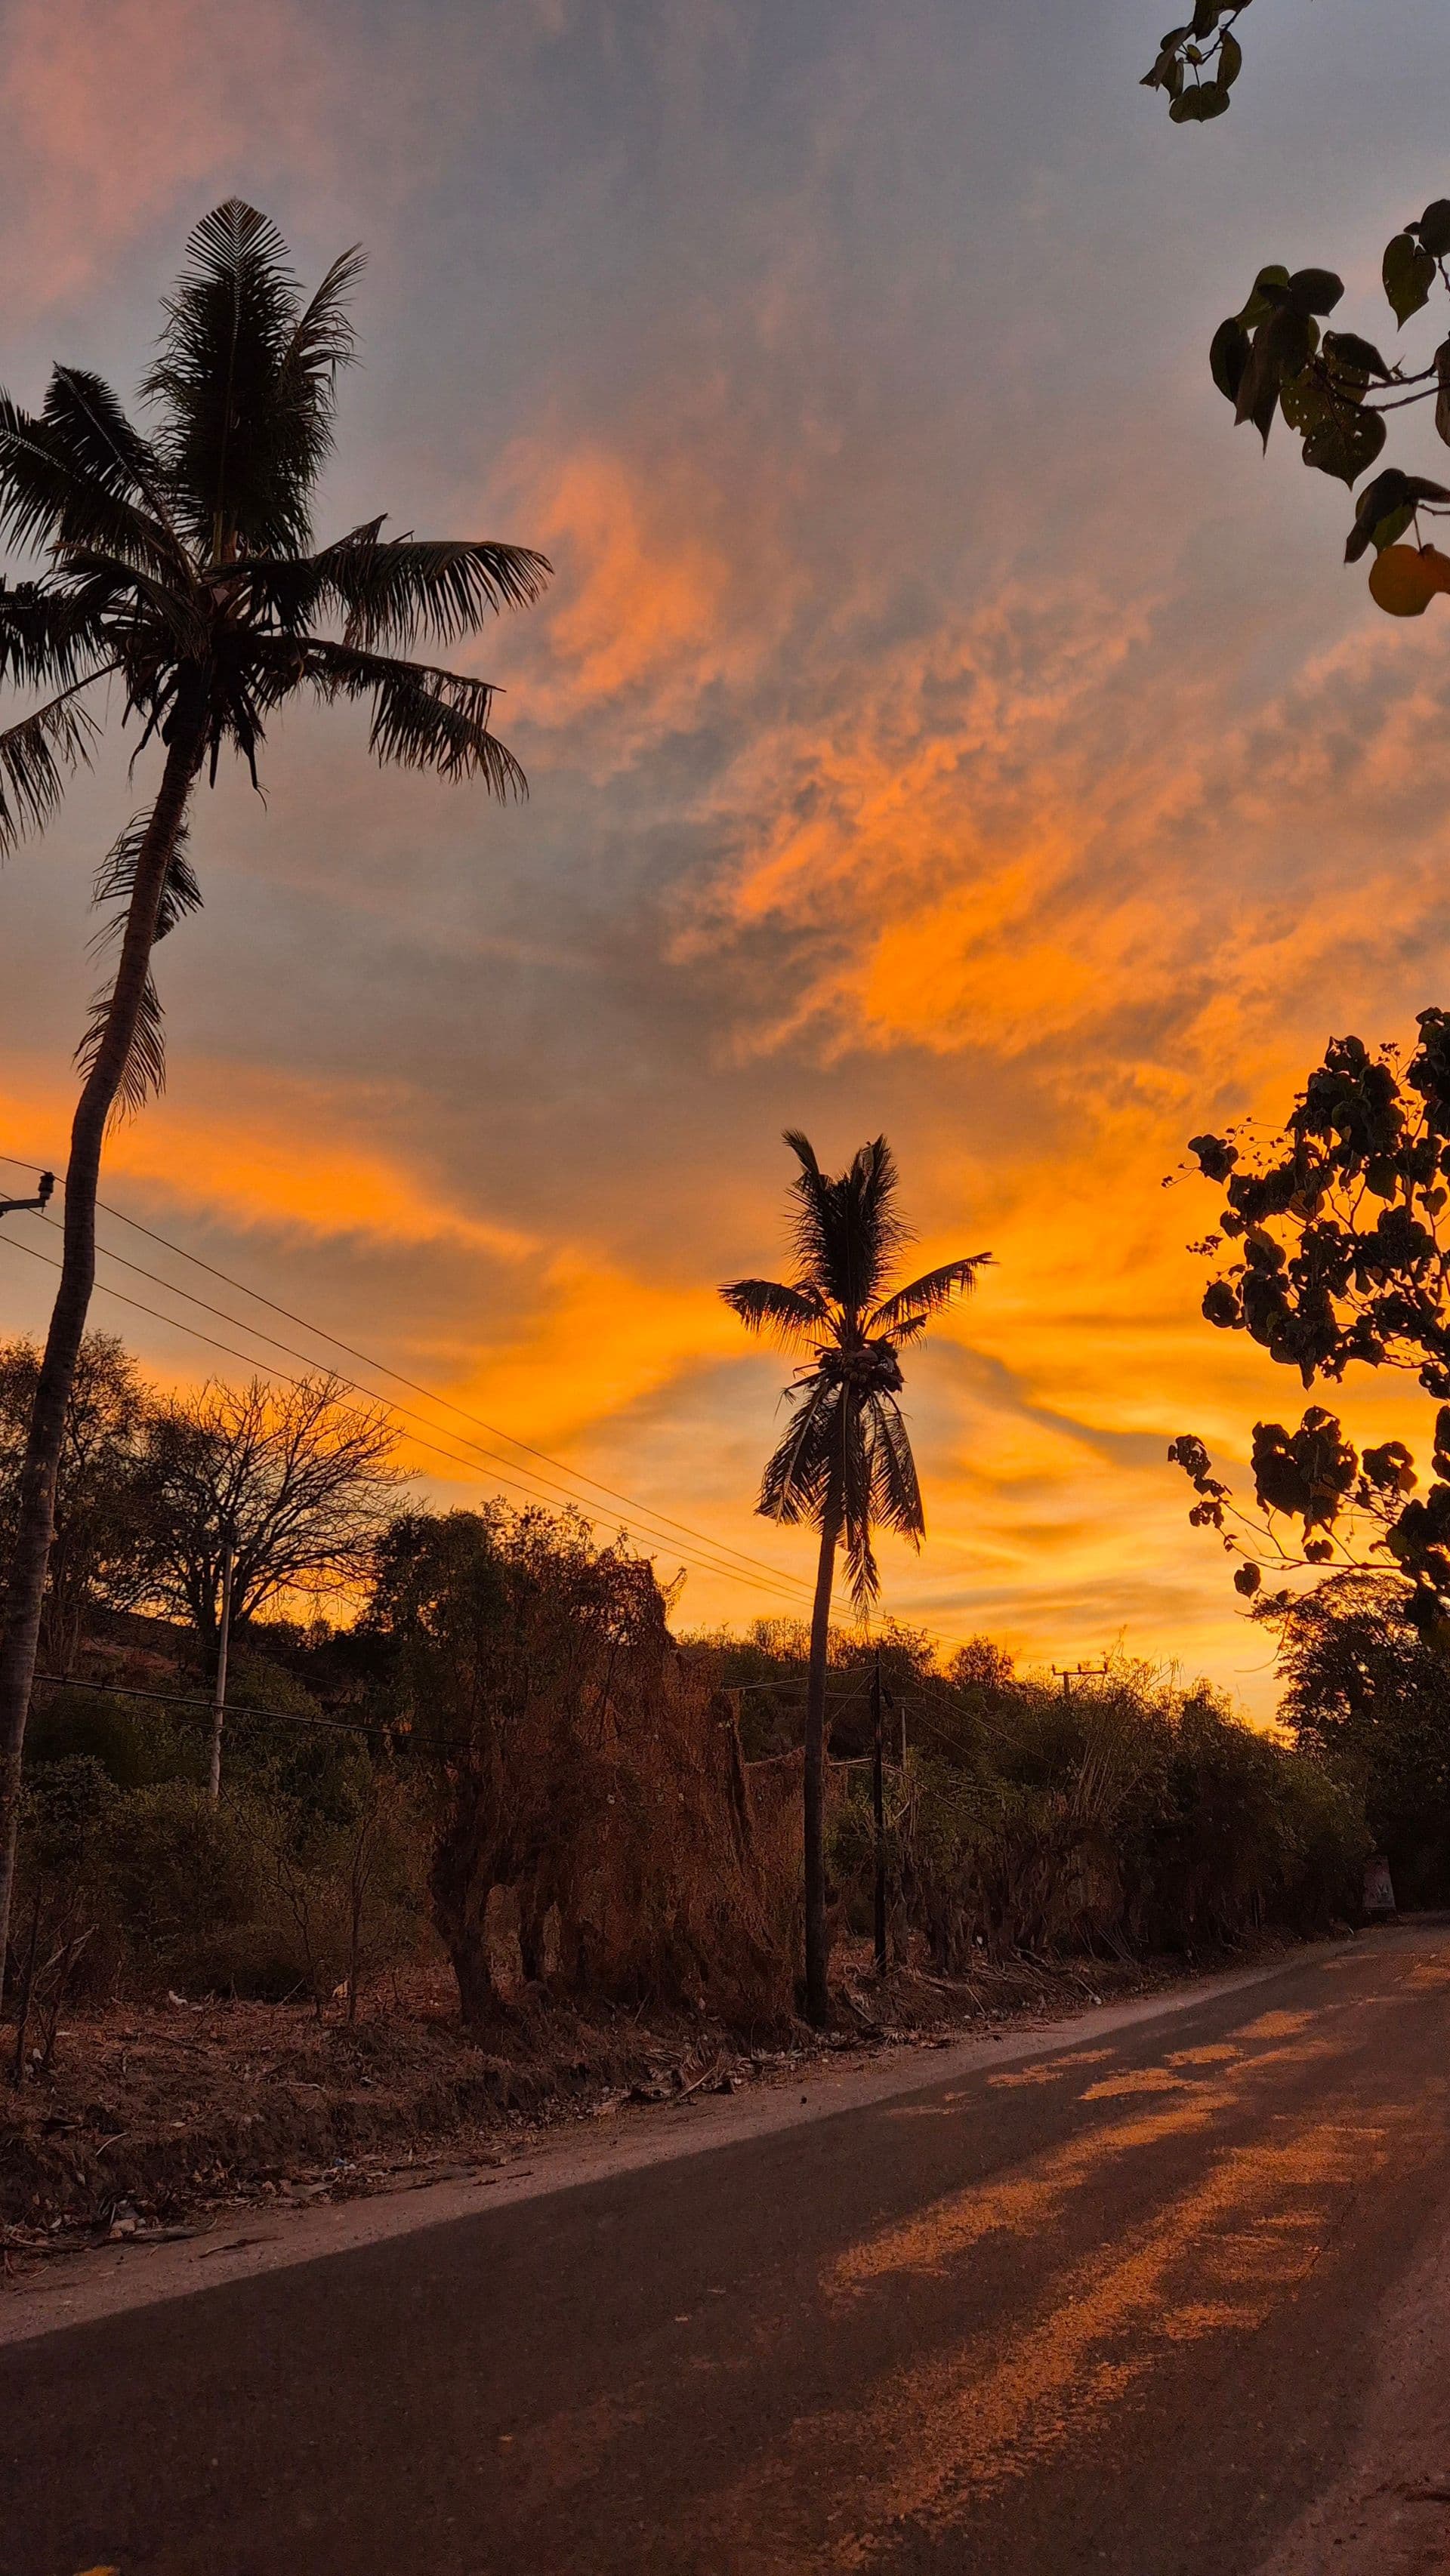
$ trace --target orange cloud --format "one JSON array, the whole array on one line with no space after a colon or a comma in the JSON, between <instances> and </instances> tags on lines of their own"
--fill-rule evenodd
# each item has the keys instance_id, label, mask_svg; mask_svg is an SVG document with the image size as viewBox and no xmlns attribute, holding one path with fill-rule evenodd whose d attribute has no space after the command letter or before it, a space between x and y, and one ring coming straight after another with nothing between
<instances>
[{"instance_id":1,"label":"orange cloud","mask_svg":"<svg viewBox=\"0 0 1450 2576\"><path fill-rule=\"evenodd\" d=\"M361 1143L358 1137L391 1101L380 1087L315 1084L254 1068L209 1066L191 1061L185 1096L169 1093L138 1117L116 1123L108 1140L102 1189L141 1183L149 1195L242 1232L291 1233L324 1242L348 1239L420 1247L448 1242L507 1261L520 1261L538 1249L534 1237L461 1207L399 1156ZM22 1075L11 1075L0 1089L0 1131L63 1164L71 1105Z\"/></svg>"},{"instance_id":2,"label":"orange cloud","mask_svg":"<svg viewBox=\"0 0 1450 2576\"><path fill-rule=\"evenodd\" d=\"M697 724L712 692L745 688L768 656L800 584L789 566L779 568L767 602L749 593L749 560L754 551L719 485L687 446L663 460L596 443L516 448L499 477L507 514L555 561L557 578L544 609L516 639L526 719L551 731L582 729L592 767L604 774L627 768L663 737Z\"/></svg>"}]
</instances>

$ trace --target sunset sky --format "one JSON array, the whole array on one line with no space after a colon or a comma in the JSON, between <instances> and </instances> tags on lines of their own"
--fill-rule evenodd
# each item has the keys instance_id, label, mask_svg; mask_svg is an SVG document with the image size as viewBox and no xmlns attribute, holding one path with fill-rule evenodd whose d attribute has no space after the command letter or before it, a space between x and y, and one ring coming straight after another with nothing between
<instances>
[{"instance_id":1,"label":"sunset sky","mask_svg":"<svg viewBox=\"0 0 1450 2576\"><path fill-rule=\"evenodd\" d=\"M909 1404L930 1519L922 1557L885 1543L886 1608L959 1638L984 1628L1031 1663L1127 1649L1207 1671L1257 1710L1272 1704L1266 1639L1240 1619L1216 1543L1190 1531L1167 1440L1190 1427L1231 1463L1257 1414L1298 1412L1298 1382L1201 1322L1202 1265L1185 1251L1218 1208L1202 1183L1161 1186L1195 1130L1286 1101L1329 1032L1388 1038L1446 993L1449 610L1392 623L1339 560L1351 505L1277 433L1265 462L1208 383L1206 341L1267 258L1341 268L1347 326L1392 336L1376 273L1384 238L1447 186L1444 9L1412 0L1382 43L1361 0L1263 0L1244 24L1246 74L1226 121L1179 131L1137 82L1170 10L1144 0L253 0L11 0L0 8L0 383L38 403L52 357L96 366L131 392L190 223L232 191L274 215L308 279L357 238L370 253L323 532L387 509L397 530L513 537L553 557L549 603L485 636L471 665L504 686L498 725L531 776L525 807L373 768L352 717L299 715L268 746L265 806L234 771L200 800L192 839L207 905L160 953L172 1072L166 1100L118 1136L103 1196L187 1249L611 1487L780 1571L779 1591L693 1566L677 1616L689 1626L798 1607L812 1543L752 1516L784 1368L746 1343L715 1285L783 1262L784 1126L803 1126L832 1165L884 1128L920 1238L912 1266L990 1248L997 1266L911 1369ZM95 862L155 773L121 738L0 881L0 1151L63 1165ZM240 1366L101 1294L93 1311L168 1382ZM14 1245L55 1246L27 1219L0 1233L0 1330L41 1328L49 1276ZM107 1220L104 1241L251 1323L326 1357L327 1348ZM471 1500L491 1474L416 1451L438 1498ZM1417 1406L1356 1397L1351 1421L1416 1432ZM104 1264L116 1287L182 1314L176 1299ZM1425 424L1395 454L1442 456Z\"/></svg>"}]
</instances>

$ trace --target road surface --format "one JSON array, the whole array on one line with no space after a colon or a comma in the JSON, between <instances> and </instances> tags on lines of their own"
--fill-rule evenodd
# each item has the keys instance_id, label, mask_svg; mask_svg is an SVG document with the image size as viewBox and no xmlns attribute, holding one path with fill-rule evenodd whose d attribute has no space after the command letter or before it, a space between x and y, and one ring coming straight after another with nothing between
<instances>
[{"instance_id":1,"label":"road surface","mask_svg":"<svg viewBox=\"0 0 1450 2576\"><path fill-rule=\"evenodd\" d=\"M70 2576L103 2565L133 2576L768 2576L881 2569L883 2576L1253 2576L1429 2576L1450 2554L1450 1929L1409 1925L1315 1951L1265 1983L1196 1995L1124 2027L1105 2014L1021 2048L980 2050L947 2078L832 2113L218 2287L35 2335L0 2350L0 2562L7 2576Z\"/></svg>"}]
</instances>

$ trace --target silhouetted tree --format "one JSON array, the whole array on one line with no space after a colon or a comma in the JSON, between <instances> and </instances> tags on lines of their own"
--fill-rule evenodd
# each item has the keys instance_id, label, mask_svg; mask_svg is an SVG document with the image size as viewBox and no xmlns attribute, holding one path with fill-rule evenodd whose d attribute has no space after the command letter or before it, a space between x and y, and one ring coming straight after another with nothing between
<instances>
[{"instance_id":1,"label":"silhouetted tree","mask_svg":"<svg viewBox=\"0 0 1450 2576\"><path fill-rule=\"evenodd\" d=\"M658 1726L674 1656L666 1624L667 1601L649 1564L618 1545L600 1547L579 1515L488 1504L476 1512L402 1514L378 1550L376 1583L364 1626L389 1650L394 1701L415 1750L429 1762L437 1798L437 1831L430 1873L433 1918L454 1967L465 2021L485 2020L499 2002L489 1954L487 1907L491 1888L511 1889L523 1900L518 1933L528 1972L542 1973L547 1916L568 1893L568 1874L584 1848L598 1855L605 1821L590 1806L598 1794L601 1749L617 1730L620 1706L641 1746ZM688 1822L676 1813L670 1826L677 1839Z\"/></svg>"},{"instance_id":2,"label":"silhouetted tree","mask_svg":"<svg viewBox=\"0 0 1450 2576\"><path fill-rule=\"evenodd\" d=\"M1281 1613L1269 1609L1278 1631L1279 1668L1285 1687L1279 1711L1301 1750L1311 1753L1353 1796L1377 1847L1388 1853L1402 1902L1442 1903L1450 1892L1450 1669L1409 1618L1404 1584L1387 1573L1355 1571L1333 1575Z\"/></svg>"},{"instance_id":3,"label":"silhouetted tree","mask_svg":"<svg viewBox=\"0 0 1450 2576\"><path fill-rule=\"evenodd\" d=\"M214 1667L227 1584L232 1625L238 1630L285 1594L347 1591L370 1573L379 1537L396 1507L399 1478L391 1465L396 1439L385 1408L349 1402L338 1380L324 1373L274 1387L257 1378L241 1388L214 1382L158 1411L147 1448L151 1532L149 1598L190 1621ZM220 1776L220 1716L212 1766Z\"/></svg>"},{"instance_id":4,"label":"silhouetted tree","mask_svg":"<svg viewBox=\"0 0 1450 2576\"><path fill-rule=\"evenodd\" d=\"M496 795L523 791L522 771L491 730L492 691L487 682L398 655L420 636L449 642L475 633L491 610L536 599L549 567L538 554L491 542L384 539L380 517L315 550L311 520L314 483L333 445L336 375L354 348L345 302L362 264L356 249L337 259L310 300L304 300L275 227L237 199L207 215L194 231L143 392L157 423L147 437L97 375L57 366L37 415L0 395L0 536L41 558L35 578L0 582L0 679L49 696L0 735L0 850L50 819L99 730L85 693L114 677L123 709L165 753L155 802L123 832L102 869L97 893L118 906L116 968L81 1049L84 1081L71 1133L62 1271L33 1408L0 1640L0 1959L8 1929L23 1744L68 1404L94 1276L94 1212L103 1134L117 1100L136 1104L162 1077L160 1014L150 973L152 946L200 896L183 848L189 804L200 773L230 745L253 775L272 714L299 695L369 703L374 756L452 778L478 777Z\"/></svg>"},{"instance_id":5,"label":"silhouetted tree","mask_svg":"<svg viewBox=\"0 0 1450 2576\"><path fill-rule=\"evenodd\" d=\"M69 1674L82 1643L88 1616L98 1606L128 1609L144 1597L149 1579L151 1528L146 1460L155 1399L139 1379L134 1362L117 1339L94 1333L84 1336L70 1390L56 1484L53 1539L39 1629L39 1654L48 1668ZM0 1562L7 1561L15 1539L23 1466L41 1360L34 1343L19 1339L0 1346Z\"/></svg>"},{"instance_id":6,"label":"silhouetted tree","mask_svg":"<svg viewBox=\"0 0 1450 2576\"><path fill-rule=\"evenodd\" d=\"M742 1278L720 1292L748 1329L806 1356L790 1387L790 1420L766 1467L757 1509L782 1523L809 1522L821 1532L812 1620L804 1765L806 2007L811 2020L823 2023L828 2012L824 1850L824 1719L828 1639L836 1550L843 1543L855 1606L864 1615L880 1589L872 1530L891 1529L918 1547L926 1525L915 1465L897 1399L903 1385L899 1348L921 1337L933 1315L971 1288L987 1254L951 1261L890 1294L882 1294L907 1230L896 1210L898 1171L884 1136L861 1149L844 1175L828 1178L804 1134L788 1130L785 1140L801 1166L793 1187L796 1272L790 1283Z\"/></svg>"},{"instance_id":7,"label":"silhouetted tree","mask_svg":"<svg viewBox=\"0 0 1450 2576\"><path fill-rule=\"evenodd\" d=\"M1338 1383L1353 1365L1404 1372L1440 1403L1432 1440L1433 1479L1422 1498L1410 1450L1397 1438L1358 1452L1332 1411L1310 1405L1298 1426L1258 1422L1251 1438L1256 1515L1239 1508L1196 1435L1184 1435L1169 1450L1195 1486L1194 1524L1214 1527L1241 1562L1234 1581L1246 1598L1259 1595L1265 1566L1353 1569L1372 1548L1405 1578L1408 1618L1437 1647L1450 1652L1450 1115L1450 1015L1432 1009L1418 1015L1419 1044L1407 1063L1392 1045L1372 1051L1356 1037L1332 1041L1277 1134L1245 1129L1190 1140L1201 1171L1226 1193L1219 1227L1197 1247L1219 1266L1202 1302L1206 1318L1220 1329L1245 1332L1310 1387L1317 1378Z\"/></svg>"}]
</instances>

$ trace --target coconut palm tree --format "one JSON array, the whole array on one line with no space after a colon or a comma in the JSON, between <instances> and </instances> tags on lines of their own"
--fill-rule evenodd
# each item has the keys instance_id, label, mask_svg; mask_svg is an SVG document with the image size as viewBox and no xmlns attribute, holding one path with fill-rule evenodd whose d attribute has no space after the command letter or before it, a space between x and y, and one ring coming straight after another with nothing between
<instances>
[{"instance_id":1,"label":"coconut palm tree","mask_svg":"<svg viewBox=\"0 0 1450 2576\"><path fill-rule=\"evenodd\" d=\"M332 446L337 371L353 354L347 304L362 258L349 250L304 299L276 228L235 199L196 226L142 393L154 426L144 433L97 375L57 366L36 415L0 394L0 538L39 560L34 578L0 582L0 678L43 702L0 733L0 850L48 822L100 732L93 693L108 682L161 760L155 794L103 863L97 897L114 906L115 964L79 1052L83 1076L66 1177L63 1267L32 1414L0 1645L0 1962L8 1925L21 1757L66 1410L93 1282L95 1201L104 1130L117 1103L135 1105L162 1077L160 1015L150 972L152 946L200 896L184 847L189 805L204 768L214 785L223 747L238 753L254 782L269 718L297 696L368 703L374 756L451 779L476 778L497 797L525 790L519 766L491 729L492 690L485 681L402 656L420 638L446 645L477 632L491 611L536 600L550 568L540 555L501 543L385 537L380 517L319 548L310 523L314 484Z\"/></svg>"},{"instance_id":2,"label":"coconut palm tree","mask_svg":"<svg viewBox=\"0 0 1450 2576\"><path fill-rule=\"evenodd\" d=\"M897 1399L903 1386L899 1348L920 1338L932 1316L972 1287L987 1254L956 1259L883 1296L892 1262L909 1233L896 1211L898 1169L884 1136L861 1149L845 1174L828 1179L804 1134L788 1130L784 1140L802 1167L791 1188L796 1275L790 1283L742 1278L720 1292L748 1329L805 1356L788 1390L790 1420L765 1469L757 1509L780 1523L810 1522L821 1532L811 1630L804 1769L806 2012L817 2025L827 2017L827 1949L823 1844L825 1682L836 1550L843 1543L855 1607L863 1618L880 1590L872 1530L889 1528L919 1548L926 1527L915 1463Z\"/></svg>"}]
</instances>

